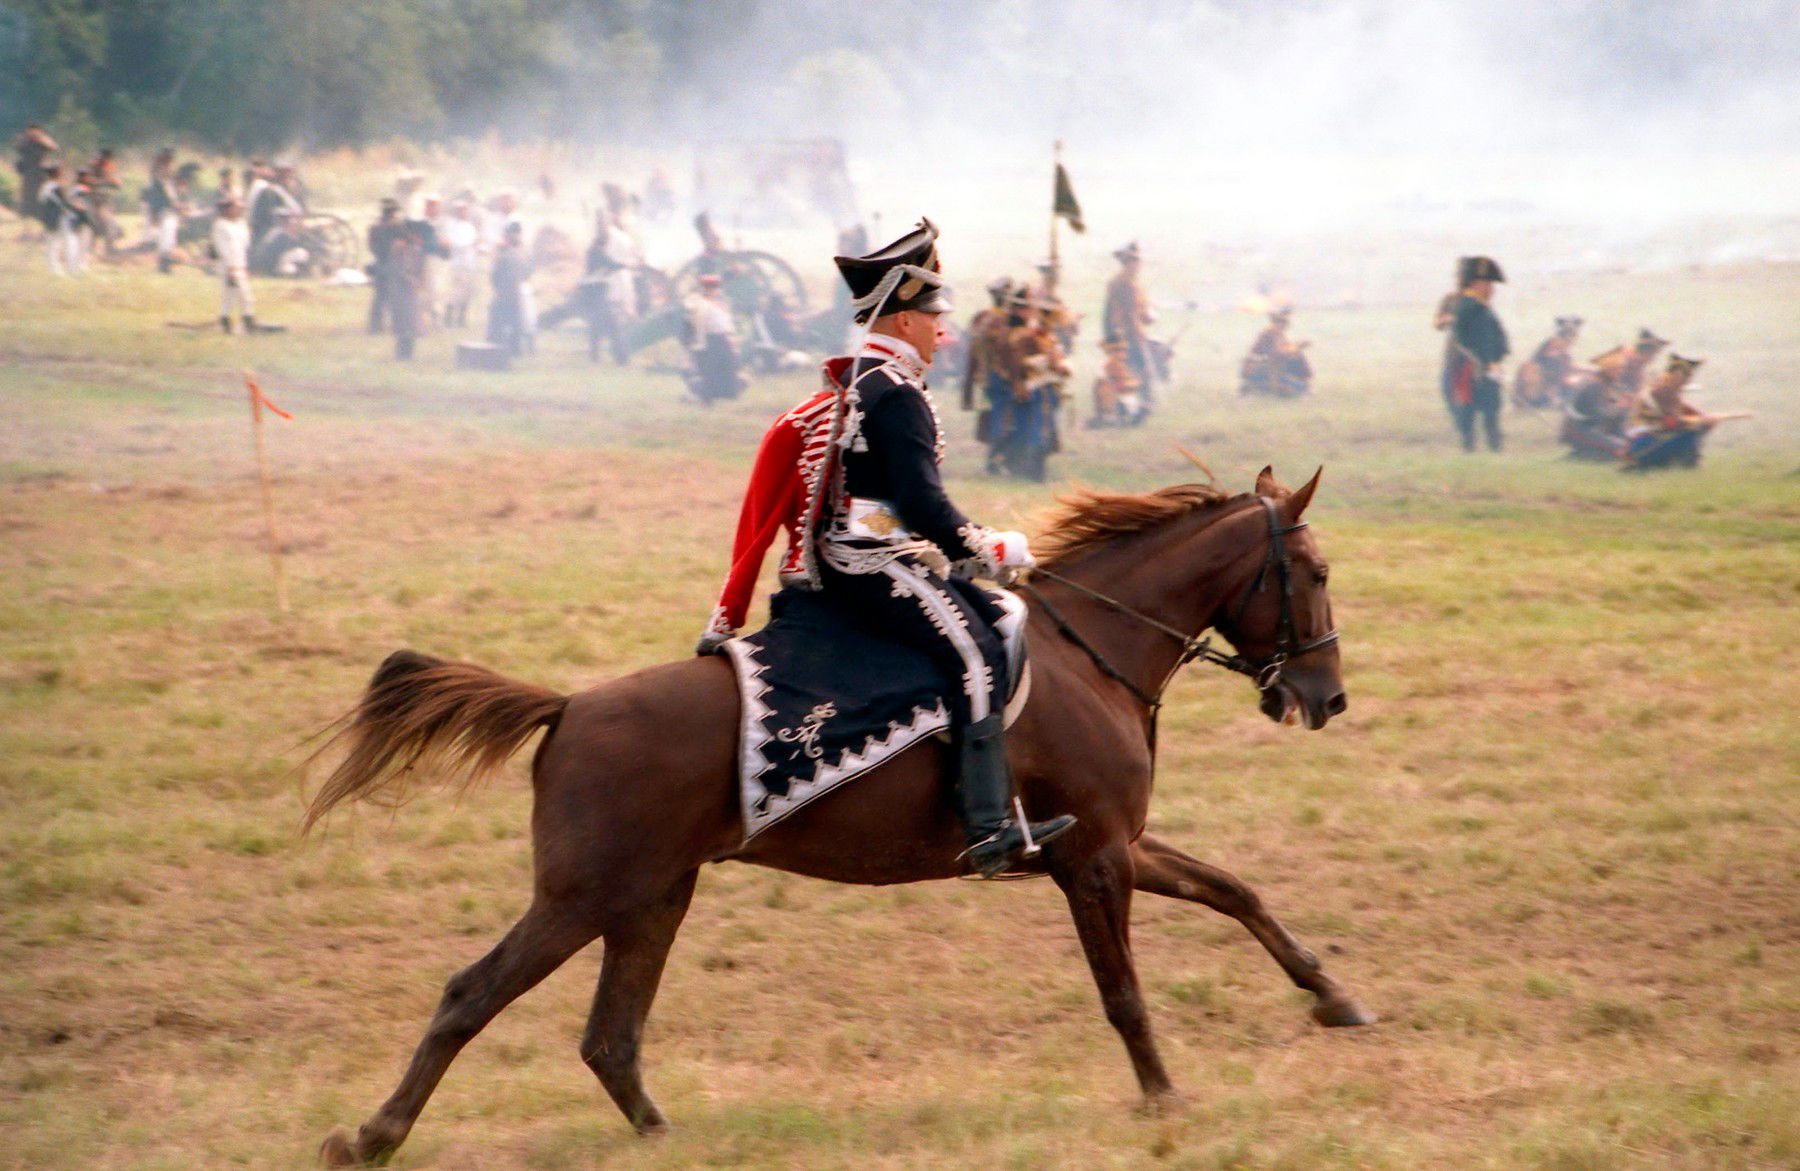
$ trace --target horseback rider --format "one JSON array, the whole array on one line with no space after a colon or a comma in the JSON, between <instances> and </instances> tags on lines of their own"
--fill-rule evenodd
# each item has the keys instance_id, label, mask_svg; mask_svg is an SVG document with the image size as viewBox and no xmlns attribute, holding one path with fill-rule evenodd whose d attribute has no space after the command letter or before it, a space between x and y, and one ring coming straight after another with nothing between
<instances>
[{"instance_id":1,"label":"horseback rider","mask_svg":"<svg viewBox=\"0 0 1800 1171\"><path fill-rule=\"evenodd\" d=\"M779 579L789 589L815 591L854 626L927 652L951 683L946 699L957 766L955 791L974 872L992 878L1014 864L1026 848L1063 834L1075 821L1068 815L1022 826L1002 743L1007 657L995 625L1019 604L1012 596L978 587L960 570L1000 580L1035 564L1022 533L996 531L971 521L951 503L940 480L943 434L924 377L938 344L940 315L951 310L937 255L937 227L923 219L915 230L871 254L833 258L850 292L855 321L866 328L858 352L825 362L823 389L778 419L762 441L741 513L730 573L696 653L715 654L743 625L764 554L780 527L789 531Z\"/></svg>"}]
</instances>

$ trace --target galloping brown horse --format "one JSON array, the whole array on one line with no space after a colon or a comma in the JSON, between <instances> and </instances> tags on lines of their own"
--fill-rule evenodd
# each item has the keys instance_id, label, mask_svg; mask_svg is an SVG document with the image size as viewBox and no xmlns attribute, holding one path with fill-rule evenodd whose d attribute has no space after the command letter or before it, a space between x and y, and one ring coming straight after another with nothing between
<instances>
[{"instance_id":1,"label":"galloping brown horse","mask_svg":"<svg viewBox=\"0 0 1800 1171\"><path fill-rule=\"evenodd\" d=\"M605 939L602 975L579 1052L628 1120L642 1132L668 1125L640 1082L639 1049L643 1026L702 864L730 859L842 882L886 885L959 876L962 837L948 800L940 752L908 750L830 798L810 804L745 845L734 771L739 696L725 660L701 657L654 667L569 698L468 665L399 651L382 663L341 735L349 752L312 800L307 828L342 800L394 794L426 770L472 778L504 762L540 727L548 730L533 763L535 888L531 907L489 954L453 977L397 1089L353 1139L335 1130L320 1152L330 1166L380 1160L399 1147L455 1055L500 1011L598 936ZM1301 518L1320 477L1291 494L1264 468L1253 494L1231 497L1212 487L1185 484L1140 495L1079 494L1041 542L1046 555L1028 630L1035 684L1008 746L1028 815L1077 814L1080 822L1034 860L1065 892L1108 1019L1121 1035L1149 1105L1175 1095L1154 1043L1129 944L1129 907L1133 889L1199 902L1242 922L1297 985L1316 994L1313 1016L1324 1025L1360 1025L1373 1019L1267 911L1243 882L1144 833L1152 786L1155 698L1207 628L1219 628L1240 652L1231 664L1259 678L1262 711L1279 721L1294 713L1315 730L1345 706L1323 561Z\"/></svg>"}]
</instances>

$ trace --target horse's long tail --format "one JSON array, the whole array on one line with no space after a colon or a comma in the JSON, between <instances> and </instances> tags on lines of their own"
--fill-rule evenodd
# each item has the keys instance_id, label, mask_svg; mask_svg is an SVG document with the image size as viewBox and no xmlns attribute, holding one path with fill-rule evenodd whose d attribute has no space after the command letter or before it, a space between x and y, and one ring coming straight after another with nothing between
<instances>
[{"instance_id":1,"label":"horse's long tail","mask_svg":"<svg viewBox=\"0 0 1800 1171\"><path fill-rule=\"evenodd\" d=\"M345 742L348 752L312 798L301 828L304 834L339 802L379 797L396 804L409 794L421 772L430 772L435 780L468 785L505 763L539 727L555 728L569 698L538 686L518 682L475 664L445 661L408 650L395 651L378 667L359 703L339 721L341 729L310 758L315 759Z\"/></svg>"}]
</instances>

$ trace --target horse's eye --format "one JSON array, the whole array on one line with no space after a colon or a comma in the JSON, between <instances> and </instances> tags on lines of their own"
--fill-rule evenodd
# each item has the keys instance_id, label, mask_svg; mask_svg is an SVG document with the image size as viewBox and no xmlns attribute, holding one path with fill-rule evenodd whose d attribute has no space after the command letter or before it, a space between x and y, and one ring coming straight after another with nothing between
<instances>
[{"instance_id":1,"label":"horse's eye","mask_svg":"<svg viewBox=\"0 0 1800 1171\"><path fill-rule=\"evenodd\" d=\"M1315 570L1313 577L1316 585L1323 586L1327 583L1329 572L1329 568L1321 566Z\"/></svg>"}]
</instances>

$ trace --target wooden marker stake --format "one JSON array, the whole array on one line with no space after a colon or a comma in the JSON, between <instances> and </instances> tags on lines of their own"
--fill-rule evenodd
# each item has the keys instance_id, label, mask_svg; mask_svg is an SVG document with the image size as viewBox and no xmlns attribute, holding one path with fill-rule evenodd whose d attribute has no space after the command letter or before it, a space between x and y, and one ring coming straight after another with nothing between
<instances>
[{"instance_id":1,"label":"wooden marker stake","mask_svg":"<svg viewBox=\"0 0 1800 1171\"><path fill-rule=\"evenodd\" d=\"M273 501L270 475L263 434L263 410L264 406L284 419L292 419L291 415L277 407L265 397L250 370L244 370L244 377L250 405L261 500L266 526L268 546L273 569L275 593L278 610L285 615L290 609L281 555L281 548Z\"/></svg>"}]
</instances>

